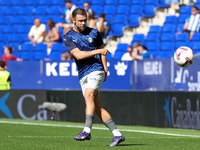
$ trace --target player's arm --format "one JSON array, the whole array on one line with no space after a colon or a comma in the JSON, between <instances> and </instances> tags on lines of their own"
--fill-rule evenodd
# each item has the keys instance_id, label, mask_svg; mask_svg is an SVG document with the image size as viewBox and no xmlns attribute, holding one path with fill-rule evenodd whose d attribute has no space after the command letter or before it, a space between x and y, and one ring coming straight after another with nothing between
<instances>
[{"instance_id":1,"label":"player's arm","mask_svg":"<svg viewBox=\"0 0 200 150\"><path fill-rule=\"evenodd\" d=\"M105 77L104 81L106 81L107 77L107 60L106 55L101 55L101 59L104 69L105 73ZM100 47L98 48L103 48L103 45ZM110 53L110 52L109 51L109 53Z\"/></svg>"},{"instance_id":2,"label":"player's arm","mask_svg":"<svg viewBox=\"0 0 200 150\"><path fill-rule=\"evenodd\" d=\"M139 60L143 60L143 57L135 53L133 53L132 58L133 60L137 60L135 59Z\"/></svg>"},{"instance_id":3,"label":"player's arm","mask_svg":"<svg viewBox=\"0 0 200 150\"><path fill-rule=\"evenodd\" d=\"M186 30L189 24L189 22L185 22L183 29Z\"/></svg>"},{"instance_id":4,"label":"player's arm","mask_svg":"<svg viewBox=\"0 0 200 150\"><path fill-rule=\"evenodd\" d=\"M78 60L80 60L88 58L98 54L105 55L105 57L107 53L108 53L110 52L106 49L102 49L104 48L90 51L82 51L78 48L75 48L71 50L70 53L74 57Z\"/></svg>"}]
</instances>

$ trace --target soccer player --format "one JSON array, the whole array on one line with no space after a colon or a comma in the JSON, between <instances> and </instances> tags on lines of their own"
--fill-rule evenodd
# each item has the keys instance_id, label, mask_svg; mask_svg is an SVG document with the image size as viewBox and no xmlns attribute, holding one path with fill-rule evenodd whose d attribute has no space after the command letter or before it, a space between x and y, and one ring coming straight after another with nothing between
<instances>
[{"instance_id":1,"label":"soccer player","mask_svg":"<svg viewBox=\"0 0 200 150\"><path fill-rule=\"evenodd\" d=\"M103 43L102 39L98 30L92 28L86 27L87 21L87 15L84 9L80 8L76 8L72 13L72 19L74 26L63 38L66 48L69 52L74 58L76 62L78 68L80 84L81 86L83 95L85 99L86 107L85 111L86 115L85 120L85 126L82 133L81 131L76 137L75 135L74 139L79 141L90 140L91 138L91 133L90 135L93 120L95 112L106 126L107 126L114 136L113 140L110 146L117 146L121 142L125 140L125 137L120 133L115 124L109 113L103 108L100 99L99 93L103 82L106 81L107 73L107 64L106 55L110 52L102 47Z\"/></svg>"}]
</instances>

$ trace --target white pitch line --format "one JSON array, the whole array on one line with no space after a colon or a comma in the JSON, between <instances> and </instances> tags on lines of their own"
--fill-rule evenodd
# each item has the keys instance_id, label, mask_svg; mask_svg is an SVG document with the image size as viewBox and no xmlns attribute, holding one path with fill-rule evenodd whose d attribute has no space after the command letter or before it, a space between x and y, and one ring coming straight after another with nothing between
<instances>
[{"instance_id":1,"label":"white pitch line","mask_svg":"<svg viewBox=\"0 0 200 150\"><path fill-rule=\"evenodd\" d=\"M13 124L31 125L45 126L58 127L62 127L77 128L84 128L84 126L80 126L66 125L50 124L44 124L36 123L20 122L4 121L0 121L0 123ZM149 131L135 130L119 129L120 131L129 132L145 133L154 134L163 135L176 136L185 137L200 138L200 136L194 135L189 135L177 134L169 133L159 132ZM106 128L92 127L92 129L103 130L109 130Z\"/></svg>"}]
</instances>

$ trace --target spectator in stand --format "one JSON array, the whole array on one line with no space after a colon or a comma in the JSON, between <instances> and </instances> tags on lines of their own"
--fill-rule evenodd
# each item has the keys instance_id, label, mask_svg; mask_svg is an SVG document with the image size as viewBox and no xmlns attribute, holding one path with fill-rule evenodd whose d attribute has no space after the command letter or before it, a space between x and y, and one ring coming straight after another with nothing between
<instances>
[{"instance_id":1,"label":"spectator in stand","mask_svg":"<svg viewBox=\"0 0 200 150\"><path fill-rule=\"evenodd\" d=\"M90 18L93 19L97 19L96 13L90 8L90 6L89 2L85 2L83 5L86 12L88 12L90 14Z\"/></svg>"},{"instance_id":2,"label":"spectator in stand","mask_svg":"<svg viewBox=\"0 0 200 150\"><path fill-rule=\"evenodd\" d=\"M1 77L0 84L0 90L9 90L11 85L11 81L10 74L9 72L5 70L5 62L4 61L0 61L0 79Z\"/></svg>"},{"instance_id":3,"label":"spectator in stand","mask_svg":"<svg viewBox=\"0 0 200 150\"><path fill-rule=\"evenodd\" d=\"M109 31L111 27L110 24L106 19L106 17L104 13L101 13L99 20L96 24L96 26L98 30L101 34L102 37L107 37Z\"/></svg>"},{"instance_id":4,"label":"spectator in stand","mask_svg":"<svg viewBox=\"0 0 200 150\"><path fill-rule=\"evenodd\" d=\"M176 4L178 4L178 0L165 0L165 3L170 5L169 14L171 15L175 15L176 11L175 6L176 8Z\"/></svg>"},{"instance_id":5,"label":"spectator in stand","mask_svg":"<svg viewBox=\"0 0 200 150\"><path fill-rule=\"evenodd\" d=\"M186 19L186 21L184 25L184 32L188 32L189 34L189 38L190 40L195 32L199 32L200 28L200 19L199 8L195 6L193 6L191 10L192 15Z\"/></svg>"},{"instance_id":6,"label":"spectator in stand","mask_svg":"<svg viewBox=\"0 0 200 150\"><path fill-rule=\"evenodd\" d=\"M54 42L59 43L57 42L61 42L61 38L59 34L58 30L55 26L55 22L52 20L48 20L47 25L49 29L50 29L45 38L45 42L47 42L48 46L48 52L46 53L50 54L51 49Z\"/></svg>"},{"instance_id":7,"label":"spectator in stand","mask_svg":"<svg viewBox=\"0 0 200 150\"><path fill-rule=\"evenodd\" d=\"M144 45L140 45L138 46L134 49L134 53L132 55L133 60L142 60L148 58L150 58L150 56L147 50L147 47L143 46Z\"/></svg>"},{"instance_id":8,"label":"spectator in stand","mask_svg":"<svg viewBox=\"0 0 200 150\"><path fill-rule=\"evenodd\" d=\"M140 46L141 46L141 44L137 42L136 42L132 48L132 46L128 46L127 51L122 57L121 60L124 61L132 61L133 60L132 56L134 52L135 51L137 51L135 49Z\"/></svg>"},{"instance_id":9,"label":"spectator in stand","mask_svg":"<svg viewBox=\"0 0 200 150\"><path fill-rule=\"evenodd\" d=\"M4 55L2 55L1 60L2 61L6 62L5 63L5 67L7 67L7 61L11 60L22 61L22 59L15 57L17 56L12 55L13 49L13 47L8 46L4 48Z\"/></svg>"},{"instance_id":10,"label":"spectator in stand","mask_svg":"<svg viewBox=\"0 0 200 150\"><path fill-rule=\"evenodd\" d=\"M31 28L29 32L28 37L33 44L34 48L37 43L41 43L44 42L45 37L46 33L46 27L43 23L42 25L39 18L35 18L34 23L34 24Z\"/></svg>"},{"instance_id":11,"label":"spectator in stand","mask_svg":"<svg viewBox=\"0 0 200 150\"><path fill-rule=\"evenodd\" d=\"M73 60L73 59L72 55L71 55L67 53L62 53L61 56L61 60L64 61L68 61Z\"/></svg>"},{"instance_id":12,"label":"spectator in stand","mask_svg":"<svg viewBox=\"0 0 200 150\"><path fill-rule=\"evenodd\" d=\"M73 11L76 7L72 2L71 0L67 0L66 2L65 0L65 4L66 8L65 8L61 17L63 18L61 19L65 19L65 22L61 23L61 22L56 24L56 26L57 28L62 27L64 30L64 34L66 34L73 26L72 19L72 15L71 15Z\"/></svg>"}]
</instances>

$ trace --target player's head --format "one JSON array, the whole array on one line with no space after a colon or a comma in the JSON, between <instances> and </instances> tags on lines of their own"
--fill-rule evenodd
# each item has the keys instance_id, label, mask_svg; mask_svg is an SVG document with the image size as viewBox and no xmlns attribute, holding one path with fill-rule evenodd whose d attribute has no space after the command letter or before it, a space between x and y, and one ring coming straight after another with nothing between
<instances>
[{"instance_id":1,"label":"player's head","mask_svg":"<svg viewBox=\"0 0 200 150\"><path fill-rule=\"evenodd\" d=\"M69 9L71 9L73 5L72 1L70 0L66 0L65 2L65 6Z\"/></svg>"},{"instance_id":2,"label":"player's head","mask_svg":"<svg viewBox=\"0 0 200 150\"><path fill-rule=\"evenodd\" d=\"M54 27L55 27L55 23L54 20L51 19L47 21L48 28L51 29Z\"/></svg>"},{"instance_id":3,"label":"player's head","mask_svg":"<svg viewBox=\"0 0 200 150\"><path fill-rule=\"evenodd\" d=\"M85 30L87 22L87 15L85 10L81 8L76 8L72 13L72 20L75 25L76 28L81 32L83 32Z\"/></svg>"},{"instance_id":4,"label":"player's head","mask_svg":"<svg viewBox=\"0 0 200 150\"><path fill-rule=\"evenodd\" d=\"M198 14L199 12L199 8L197 6L193 6L191 10L192 15L194 15L194 16Z\"/></svg>"},{"instance_id":5,"label":"player's head","mask_svg":"<svg viewBox=\"0 0 200 150\"><path fill-rule=\"evenodd\" d=\"M7 54L11 54L13 51L13 47L9 46L8 46L4 48L4 53Z\"/></svg>"},{"instance_id":6,"label":"player's head","mask_svg":"<svg viewBox=\"0 0 200 150\"><path fill-rule=\"evenodd\" d=\"M133 49L133 47L132 46L128 46L127 51L129 52L127 53L132 53Z\"/></svg>"},{"instance_id":7,"label":"player's head","mask_svg":"<svg viewBox=\"0 0 200 150\"><path fill-rule=\"evenodd\" d=\"M34 23L37 27L39 27L41 23L39 18L35 18Z\"/></svg>"},{"instance_id":8,"label":"player's head","mask_svg":"<svg viewBox=\"0 0 200 150\"><path fill-rule=\"evenodd\" d=\"M146 50L148 50L146 46L141 45L137 47L137 50L139 54L141 54Z\"/></svg>"},{"instance_id":9,"label":"player's head","mask_svg":"<svg viewBox=\"0 0 200 150\"><path fill-rule=\"evenodd\" d=\"M0 68L5 68L5 62L4 61L0 61Z\"/></svg>"},{"instance_id":10,"label":"player's head","mask_svg":"<svg viewBox=\"0 0 200 150\"><path fill-rule=\"evenodd\" d=\"M84 2L84 4L83 5L85 10L88 11L90 9L90 5L89 2Z\"/></svg>"}]
</instances>

